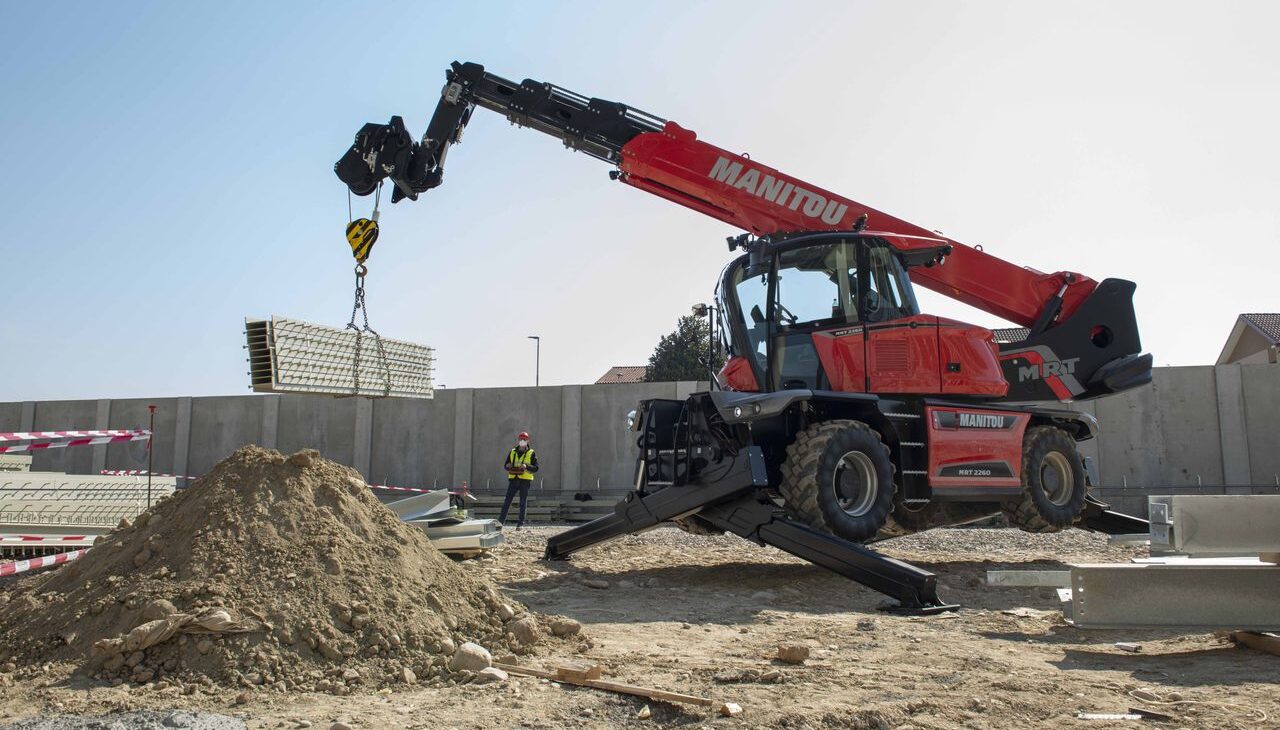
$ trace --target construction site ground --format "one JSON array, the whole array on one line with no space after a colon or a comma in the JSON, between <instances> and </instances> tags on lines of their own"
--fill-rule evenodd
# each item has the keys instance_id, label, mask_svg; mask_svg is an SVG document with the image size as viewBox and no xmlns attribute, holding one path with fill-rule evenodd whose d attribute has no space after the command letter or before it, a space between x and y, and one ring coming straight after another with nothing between
<instances>
[{"instance_id":1,"label":"construction site ground","mask_svg":"<svg viewBox=\"0 0 1280 730\"><path fill-rule=\"evenodd\" d=\"M1002 529L941 529L880 544L882 551L937 572L944 598L964 605L958 612L924 617L893 616L877 610L884 597L815 566L731 536L694 536L666 527L585 551L567 563L540 560L546 538L563 528L539 527L507 532L507 543L489 556L464 563L537 612L577 617L594 644L580 657L604 665L607 679L737 702L744 710L739 718L718 717L713 709L669 704L514 676L506 683L429 688L414 687L342 697L317 693L215 691L186 696L145 689L68 684L58 667L50 667L47 678L15 682L0 673L0 724L61 715L96 715L115 711L176 709L239 716L252 728L330 727L339 721L353 728L905 728L1132 727L1139 722L1077 719L1079 711L1118 713L1136 707L1171 715L1168 727L1251 728L1280 726L1280 657L1235 647L1211 634L1158 630L1078 630L1064 623L1053 588L987 588L984 572L998 568L1054 569L1071 562L1123 562L1146 549L1110 544L1101 536L1075 530L1047 536ZM812 656L801 665L781 664L774 656L780 643L809 645ZM1121 651L1115 642L1140 643L1140 652ZM647 703L651 717L638 717Z\"/></svg>"}]
</instances>

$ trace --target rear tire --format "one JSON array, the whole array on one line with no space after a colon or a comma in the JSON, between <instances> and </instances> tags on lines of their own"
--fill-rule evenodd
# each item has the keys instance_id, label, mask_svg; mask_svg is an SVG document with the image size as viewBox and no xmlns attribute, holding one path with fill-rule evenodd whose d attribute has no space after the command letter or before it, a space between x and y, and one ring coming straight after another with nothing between
<instances>
[{"instance_id":1,"label":"rear tire","mask_svg":"<svg viewBox=\"0 0 1280 730\"><path fill-rule=\"evenodd\" d=\"M877 432L865 423L849 420L834 420L813 425L799 433L787 450L787 456L782 468L783 478L779 489L788 510L794 517L814 528L855 542L873 538L885 524L893 505L894 486L893 469L888 450Z\"/></svg>"},{"instance_id":2,"label":"rear tire","mask_svg":"<svg viewBox=\"0 0 1280 730\"><path fill-rule=\"evenodd\" d=\"M1054 532L1073 525L1083 509L1087 492L1084 469L1073 438L1064 431L1054 427L1041 426L1028 429L1024 437L1022 467L1023 492L1020 501L1005 505L1004 512L1010 523L1027 532Z\"/></svg>"}]
</instances>

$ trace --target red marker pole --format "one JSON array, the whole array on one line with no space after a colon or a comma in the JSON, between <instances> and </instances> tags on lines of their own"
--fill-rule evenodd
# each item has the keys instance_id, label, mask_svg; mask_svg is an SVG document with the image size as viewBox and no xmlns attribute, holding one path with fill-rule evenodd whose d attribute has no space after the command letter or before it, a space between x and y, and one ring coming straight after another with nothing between
<instances>
[{"instance_id":1,"label":"red marker pole","mask_svg":"<svg viewBox=\"0 0 1280 730\"><path fill-rule=\"evenodd\" d=\"M147 509L150 509L152 498L152 487L153 457L154 451L152 447L153 446L155 430L154 427L154 422L156 407L155 405L149 405L148 408L150 416L150 429L151 435L147 443L148 456L147 485Z\"/></svg>"}]
</instances>

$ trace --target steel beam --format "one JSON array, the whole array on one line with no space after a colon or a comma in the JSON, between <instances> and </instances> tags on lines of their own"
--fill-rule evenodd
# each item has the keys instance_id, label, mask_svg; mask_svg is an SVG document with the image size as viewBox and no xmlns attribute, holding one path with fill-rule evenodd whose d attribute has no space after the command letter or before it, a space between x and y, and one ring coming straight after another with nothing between
<instances>
[{"instance_id":1,"label":"steel beam","mask_svg":"<svg viewBox=\"0 0 1280 730\"><path fill-rule=\"evenodd\" d=\"M421 519L433 515L443 516L450 511L450 495L448 491L443 489L438 491L421 494L387 503L386 506L390 509L402 520L407 521Z\"/></svg>"},{"instance_id":2,"label":"steel beam","mask_svg":"<svg viewBox=\"0 0 1280 730\"><path fill-rule=\"evenodd\" d=\"M1076 626L1084 628L1179 628L1201 630L1225 629L1259 631L1280 630L1280 567L1269 565L1084 564L1071 566L1072 590L1072 617Z\"/></svg>"},{"instance_id":3,"label":"steel beam","mask_svg":"<svg viewBox=\"0 0 1280 730\"><path fill-rule=\"evenodd\" d=\"M433 540L456 537L471 537L501 533L500 523L492 519L472 519L454 523L437 519L409 520L407 523L415 526L424 531L429 539Z\"/></svg>"},{"instance_id":4,"label":"steel beam","mask_svg":"<svg viewBox=\"0 0 1280 730\"><path fill-rule=\"evenodd\" d=\"M1016 587L1069 587L1071 583L1071 571L1043 570L988 570L986 578L987 586Z\"/></svg>"},{"instance_id":5,"label":"steel beam","mask_svg":"<svg viewBox=\"0 0 1280 730\"><path fill-rule=\"evenodd\" d=\"M433 546L442 551L479 550L487 550L504 543L504 536L500 533L484 533L476 535L435 538L430 539Z\"/></svg>"},{"instance_id":6,"label":"steel beam","mask_svg":"<svg viewBox=\"0 0 1280 730\"><path fill-rule=\"evenodd\" d=\"M1174 495L1149 497L1150 537L1153 550L1161 548L1198 556L1257 555L1261 552L1280 552L1280 495Z\"/></svg>"}]
</instances>

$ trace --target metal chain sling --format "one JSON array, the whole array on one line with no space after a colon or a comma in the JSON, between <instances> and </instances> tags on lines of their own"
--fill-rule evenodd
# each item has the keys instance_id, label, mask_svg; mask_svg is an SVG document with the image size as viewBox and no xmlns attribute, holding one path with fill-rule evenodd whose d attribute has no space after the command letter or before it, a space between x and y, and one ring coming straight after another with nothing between
<instances>
[{"instance_id":1,"label":"metal chain sling","mask_svg":"<svg viewBox=\"0 0 1280 730\"><path fill-rule=\"evenodd\" d=\"M371 218L351 219L351 208L350 191L348 191L349 223L347 229L347 238L357 262L355 269L356 281L353 309L347 328L355 333L355 343L353 365L353 387L351 396L360 396L360 377L365 335L371 336L376 346L377 359L384 376L383 394L369 397L389 397L391 389L391 370L381 336L370 326L366 304L365 281L367 270L365 263L378 236L378 205L380 201L381 182L375 196L375 205ZM357 313L361 316L363 324L357 326Z\"/></svg>"}]
</instances>

